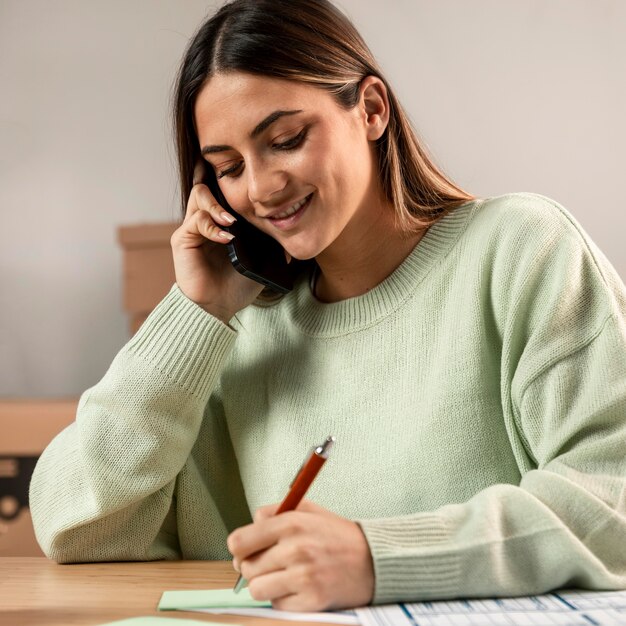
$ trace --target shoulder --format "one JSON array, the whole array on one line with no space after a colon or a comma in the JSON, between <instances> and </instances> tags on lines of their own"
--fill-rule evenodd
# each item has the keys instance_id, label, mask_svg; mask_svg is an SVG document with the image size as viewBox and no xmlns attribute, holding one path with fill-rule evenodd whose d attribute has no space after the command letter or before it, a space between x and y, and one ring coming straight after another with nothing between
<instances>
[{"instance_id":1,"label":"shoulder","mask_svg":"<svg viewBox=\"0 0 626 626\"><path fill-rule=\"evenodd\" d=\"M527 192L517 192L482 199L477 205L471 222L473 227L501 233L513 235L523 230L530 239L551 237L557 233L562 234L566 232L582 242L586 236L582 228L569 211L555 200L539 194Z\"/></svg>"},{"instance_id":2,"label":"shoulder","mask_svg":"<svg viewBox=\"0 0 626 626\"><path fill-rule=\"evenodd\" d=\"M567 303L589 309L595 306L600 310L624 313L626 304L626 290L617 272L569 211L555 200L536 193L513 193L484 199L476 204L467 229L470 245L479 247L482 268L493 286L492 297L504 307L525 303L529 306L550 303L551 311Z\"/></svg>"},{"instance_id":3,"label":"shoulder","mask_svg":"<svg viewBox=\"0 0 626 626\"><path fill-rule=\"evenodd\" d=\"M568 263L586 261L595 267L600 276L606 279L614 270L573 215L561 204L551 198L535 193L521 192L486 198L477 203L468 227L468 236L482 241L485 251L493 261L502 263L511 271L513 259L519 267L527 270L531 267L554 263L560 259L558 266L565 270Z\"/></svg>"}]
</instances>

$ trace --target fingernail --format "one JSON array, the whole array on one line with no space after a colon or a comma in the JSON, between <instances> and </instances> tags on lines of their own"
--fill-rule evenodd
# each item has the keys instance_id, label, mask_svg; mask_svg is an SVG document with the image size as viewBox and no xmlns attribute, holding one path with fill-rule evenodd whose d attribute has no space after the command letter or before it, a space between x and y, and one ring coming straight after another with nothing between
<instances>
[{"instance_id":1,"label":"fingernail","mask_svg":"<svg viewBox=\"0 0 626 626\"><path fill-rule=\"evenodd\" d=\"M227 241L231 241L234 237L234 235L225 231L220 231L219 235L220 237L229 240Z\"/></svg>"},{"instance_id":2,"label":"fingernail","mask_svg":"<svg viewBox=\"0 0 626 626\"><path fill-rule=\"evenodd\" d=\"M234 223L236 220L236 218L230 214L226 212L222 212L224 213L221 213L221 217L225 220L230 224Z\"/></svg>"}]
</instances>

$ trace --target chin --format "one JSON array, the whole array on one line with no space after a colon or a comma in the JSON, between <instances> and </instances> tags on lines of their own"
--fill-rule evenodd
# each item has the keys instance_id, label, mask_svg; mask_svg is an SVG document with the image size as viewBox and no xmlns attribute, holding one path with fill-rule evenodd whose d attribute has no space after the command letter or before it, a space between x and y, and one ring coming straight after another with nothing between
<instances>
[{"instance_id":1,"label":"chin","mask_svg":"<svg viewBox=\"0 0 626 626\"><path fill-rule=\"evenodd\" d=\"M291 247L285 247L285 250L290 254L293 259L301 261L307 261L313 259L319 255L322 250L316 248L314 249L309 246L303 247L289 246Z\"/></svg>"},{"instance_id":2,"label":"chin","mask_svg":"<svg viewBox=\"0 0 626 626\"><path fill-rule=\"evenodd\" d=\"M289 251L288 251L291 256L294 260L303 261L307 261L313 259L318 255L314 254L294 254Z\"/></svg>"},{"instance_id":3,"label":"chin","mask_svg":"<svg viewBox=\"0 0 626 626\"><path fill-rule=\"evenodd\" d=\"M305 261L315 258L317 256L323 251L324 247L315 242L309 241L298 242L294 241L290 241L283 245L284 249L296 260Z\"/></svg>"}]
</instances>

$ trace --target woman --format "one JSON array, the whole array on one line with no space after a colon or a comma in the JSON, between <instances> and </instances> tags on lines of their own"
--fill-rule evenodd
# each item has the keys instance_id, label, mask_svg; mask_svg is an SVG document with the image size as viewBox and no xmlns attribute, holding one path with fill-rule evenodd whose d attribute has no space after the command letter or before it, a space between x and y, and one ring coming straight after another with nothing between
<instances>
[{"instance_id":1,"label":"woman","mask_svg":"<svg viewBox=\"0 0 626 626\"><path fill-rule=\"evenodd\" d=\"M42 456L32 480L31 507L39 541L49 557L62 561L230 558L248 580L252 595L282 609L313 610L401 600L538 593L564 585L606 589L626 587L626 293L619 277L567 212L551 200L529 193L477 200L454 185L427 159L383 76L353 26L326 0L235 0L202 25L185 54L176 88L175 120L185 218L171 239L177 283L130 342L121 350L101 382L82 395L76 423L58 436ZM246 220L281 243L297 274L294 291L278 299L232 269L225 248L232 219L208 189L214 180L239 221ZM338 439L331 459L297 511L272 516L306 450L330 433Z\"/></svg>"}]
</instances>

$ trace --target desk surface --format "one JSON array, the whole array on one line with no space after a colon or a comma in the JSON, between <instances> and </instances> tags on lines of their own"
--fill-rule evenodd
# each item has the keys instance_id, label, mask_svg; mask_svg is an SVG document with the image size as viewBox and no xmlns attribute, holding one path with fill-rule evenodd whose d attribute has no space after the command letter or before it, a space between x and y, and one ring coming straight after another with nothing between
<instances>
[{"instance_id":1,"label":"desk surface","mask_svg":"<svg viewBox=\"0 0 626 626\"><path fill-rule=\"evenodd\" d=\"M236 616L212 615L190 612L159 613L156 608L163 590L225 588L234 584L237 576L229 562L192 561L132 563L111 563L60 565L40 557L0 557L0 626L76 626L98 625L128 617L157 615L252 626L286 625L293 622Z\"/></svg>"}]
</instances>

